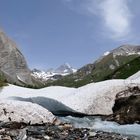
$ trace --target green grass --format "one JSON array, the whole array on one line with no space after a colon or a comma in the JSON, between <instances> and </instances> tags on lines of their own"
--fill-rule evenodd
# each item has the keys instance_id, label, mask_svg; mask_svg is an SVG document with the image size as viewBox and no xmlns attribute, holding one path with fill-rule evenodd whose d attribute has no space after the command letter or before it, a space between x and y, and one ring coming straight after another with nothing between
<instances>
[{"instance_id":1,"label":"green grass","mask_svg":"<svg viewBox=\"0 0 140 140\"><path fill-rule=\"evenodd\" d=\"M106 77L104 78L107 79L125 79L132 75L140 70L140 57L137 58L133 59L135 60L131 60L129 63L127 63L124 65L120 67L112 73Z\"/></svg>"}]
</instances>

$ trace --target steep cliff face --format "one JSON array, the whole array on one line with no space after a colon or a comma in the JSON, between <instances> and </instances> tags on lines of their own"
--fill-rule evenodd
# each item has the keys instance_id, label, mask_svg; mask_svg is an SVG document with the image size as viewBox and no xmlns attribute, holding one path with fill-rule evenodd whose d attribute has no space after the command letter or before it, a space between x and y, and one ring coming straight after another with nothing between
<instances>
[{"instance_id":1,"label":"steep cliff face","mask_svg":"<svg viewBox=\"0 0 140 140\"><path fill-rule=\"evenodd\" d=\"M20 84L18 85L23 85L28 84L26 85L31 85L33 84L32 81L29 68L28 67L26 61L24 57L20 51L17 47L17 45L13 41L8 38L4 32L0 30L0 72L3 73L6 78L8 82L13 83Z\"/></svg>"}]
</instances>

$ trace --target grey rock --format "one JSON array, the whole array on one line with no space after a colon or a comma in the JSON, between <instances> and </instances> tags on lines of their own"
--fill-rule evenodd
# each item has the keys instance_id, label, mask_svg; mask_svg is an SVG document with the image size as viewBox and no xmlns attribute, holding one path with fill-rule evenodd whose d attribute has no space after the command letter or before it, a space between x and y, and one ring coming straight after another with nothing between
<instances>
[{"instance_id":1,"label":"grey rock","mask_svg":"<svg viewBox=\"0 0 140 140\"><path fill-rule=\"evenodd\" d=\"M24 85L26 84L31 85L33 84L32 81L30 73L31 73L28 67L25 59L23 55L17 47L17 45L12 40L8 38L4 32L0 30L0 72L3 73L6 78L8 82L13 83L15 83L20 85Z\"/></svg>"},{"instance_id":2,"label":"grey rock","mask_svg":"<svg viewBox=\"0 0 140 140\"><path fill-rule=\"evenodd\" d=\"M136 138L129 136L123 136L119 134L115 133L111 133L99 131L92 130L85 128L76 128L69 126L71 127L64 127L70 125L68 124L63 123L59 125L49 124L36 124L32 125L28 124L25 126L24 124L23 127L16 129L8 129L4 127L1 127L5 130L4 131L3 133L0 133L1 138L5 137L9 139L7 140L133 140ZM61 125L61 129L60 127ZM11 123L12 125L12 122ZM15 125L15 122L14 123ZM22 123L21 124L22 126Z\"/></svg>"},{"instance_id":3,"label":"grey rock","mask_svg":"<svg viewBox=\"0 0 140 140\"><path fill-rule=\"evenodd\" d=\"M71 74L72 72L73 74L73 68L67 63L66 63L62 65L57 68L54 72L62 74L67 73Z\"/></svg>"}]
</instances>

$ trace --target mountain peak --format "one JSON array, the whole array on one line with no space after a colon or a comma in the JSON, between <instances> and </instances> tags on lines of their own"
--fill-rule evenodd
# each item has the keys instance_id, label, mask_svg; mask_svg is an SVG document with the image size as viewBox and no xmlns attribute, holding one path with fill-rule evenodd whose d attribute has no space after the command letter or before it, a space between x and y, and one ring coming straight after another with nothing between
<instances>
[{"instance_id":1,"label":"mountain peak","mask_svg":"<svg viewBox=\"0 0 140 140\"><path fill-rule=\"evenodd\" d=\"M67 63L62 64L68 67L69 68L71 68L70 64L66 62Z\"/></svg>"},{"instance_id":2,"label":"mountain peak","mask_svg":"<svg viewBox=\"0 0 140 140\"><path fill-rule=\"evenodd\" d=\"M73 71L72 72L72 67L67 63L65 63L61 65L54 71L57 73L72 73Z\"/></svg>"},{"instance_id":3,"label":"mountain peak","mask_svg":"<svg viewBox=\"0 0 140 140\"><path fill-rule=\"evenodd\" d=\"M129 45L122 45L119 47L113 50L112 51L112 52L114 56L121 55L128 55L139 54L140 52L140 46L138 45L131 45L127 44Z\"/></svg>"},{"instance_id":4,"label":"mountain peak","mask_svg":"<svg viewBox=\"0 0 140 140\"><path fill-rule=\"evenodd\" d=\"M45 71L40 71L42 70L35 69L32 71L32 75L36 78L38 78L42 80L42 81L46 81L50 79L53 80L58 79L56 78L71 74L76 72L77 70L73 68L68 64L70 63L65 63L61 65L57 68L55 69L50 68L52 69L48 69L45 73Z\"/></svg>"}]
</instances>

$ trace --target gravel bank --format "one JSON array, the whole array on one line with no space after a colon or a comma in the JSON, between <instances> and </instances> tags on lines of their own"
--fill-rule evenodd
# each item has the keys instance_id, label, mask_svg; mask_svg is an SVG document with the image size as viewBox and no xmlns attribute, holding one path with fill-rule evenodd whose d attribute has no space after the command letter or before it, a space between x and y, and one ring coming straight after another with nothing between
<instances>
[{"instance_id":1,"label":"gravel bank","mask_svg":"<svg viewBox=\"0 0 140 140\"><path fill-rule=\"evenodd\" d=\"M5 123L1 122L0 125L0 139L3 140L134 140L134 139L129 137L120 135L121 134L103 132L99 131L95 131L85 128L75 128L70 124L60 124L56 125L52 124L45 123L47 124L36 124L32 125L24 123L12 122Z\"/></svg>"}]
</instances>

